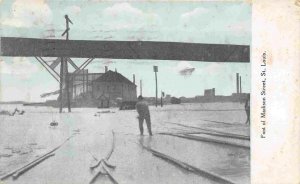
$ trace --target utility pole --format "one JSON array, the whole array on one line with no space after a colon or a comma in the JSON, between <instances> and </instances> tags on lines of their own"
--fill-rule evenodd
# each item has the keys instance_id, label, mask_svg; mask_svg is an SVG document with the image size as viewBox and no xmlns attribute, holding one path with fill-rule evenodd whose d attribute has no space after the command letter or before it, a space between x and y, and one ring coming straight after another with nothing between
<instances>
[{"instance_id":1,"label":"utility pole","mask_svg":"<svg viewBox=\"0 0 300 184\"><path fill-rule=\"evenodd\" d=\"M158 95L157 82L157 77L158 67L157 66L153 66L153 67L155 74L156 90L156 96L155 100L156 104L155 102L156 106L157 108L158 100L157 102Z\"/></svg>"},{"instance_id":2,"label":"utility pole","mask_svg":"<svg viewBox=\"0 0 300 184\"><path fill-rule=\"evenodd\" d=\"M236 82L237 94L239 93L239 73L236 73Z\"/></svg>"},{"instance_id":3,"label":"utility pole","mask_svg":"<svg viewBox=\"0 0 300 184\"><path fill-rule=\"evenodd\" d=\"M68 112L71 112L70 98L69 89L69 84L68 69L68 64L66 58L62 57L61 58L61 62L60 77L61 81L60 88L60 113L62 112L63 104L63 78L65 78L64 83L65 81L65 85L67 98ZM71 20L68 17L68 15L65 15L66 25L66 29L63 33L62 36L66 35L66 40L69 40L69 32L70 28L69 27L69 23L73 24Z\"/></svg>"}]
</instances>

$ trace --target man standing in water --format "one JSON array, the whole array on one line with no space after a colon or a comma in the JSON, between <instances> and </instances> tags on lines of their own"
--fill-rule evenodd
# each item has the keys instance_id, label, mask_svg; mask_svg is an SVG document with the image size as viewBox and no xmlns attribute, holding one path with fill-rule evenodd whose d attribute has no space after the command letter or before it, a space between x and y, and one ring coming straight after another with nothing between
<instances>
[{"instance_id":1,"label":"man standing in water","mask_svg":"<svg viewBox=\"0 0 300 184\"><path fill-rule=\"evenodd\" d=\"M152 136L151 126L151 122L149 108L147 102L142 99L144 98L140 95L138 98L138 101L136 105L136 108L139 116L138 117L139 123L140 135L143 135L143 123L144 119L145 119L149 135Z\"/></svg>"},{"instance_id":2,"label":"man standing in water","mask_svg":"<svg viewBox=\"0 0 300 184\"><path fill-rule=\"evenodd\" d=\"M247 119L245 124L249 124L248 123L250 124L250 95L249 95L246 100L245 106L246 116L247 114Z\"/></svg>"}]
</instances>

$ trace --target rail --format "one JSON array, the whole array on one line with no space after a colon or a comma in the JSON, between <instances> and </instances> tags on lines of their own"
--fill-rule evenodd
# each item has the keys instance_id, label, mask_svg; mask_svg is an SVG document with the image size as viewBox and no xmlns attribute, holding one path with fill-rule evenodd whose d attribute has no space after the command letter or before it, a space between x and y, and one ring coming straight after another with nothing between
<instances>
[{"instance_id":1,"label":"rail","mask_svg":"<svg viewBox=\"0 0 300 184\"><path fill-rule=\"evenodd\" d=\"M221 131L220 131L209 129L202 128L188 125L180 124L180 123L164 122L164 123L177 125L183 127L187 128L191 128L205 131L213 133L216 133L224 135L231 136L236 138L239 137L237 138L241 138L245 139L250 140L250 136L247 136L238 134L234 134Z\"/></svg>"},{"instance_id":2,"label":"rail","mask_svg":"<svg viewBox=\"0 0 300 184\"><path fill-rule=\"evenodd\" d=\"M26 172L35 166L41 163L48 158L49 158L55 155L53 153L60 148L75 135L71 135L73 136L68 137L64 142L50 151L37 158L21 167L7 174L0 178L0 180L4 180L11 176L14 178L12 179L16 179L24 173Z\"/></svg>"},{"instance_id":3,"label":"rail","mask_svg":"<svg viewBox=\"0 0 300 184\"><path fill-rule=\"evenodd\" d=\"M90 167L91 170L93 170L100 166L100 168L99 170L93 177L90 181L89 184L93 184L97 179L100 175L107 175L112 182L114 184L118 184L117 180L115 179L108 169L109 168L115 169L114 168L117 166L114 166L108 163L108 161L112 154L114 150L115 146L115 135L113 130L112 133L112 143L111 147L109 151L105 157L99 160L92 155L93 158L98 160L98 162Z\"/></svg>"},{"instance_id":4,"label":"rail","mask_svg":"<svg viewBox=\"0 0 300 184\"><path fill-rule=\"evenodd\" d=\"M163 133L163 135L167 135L172 136L183 138L191 140L207 142L215 143L218 144L231 146L245 149L250 149L250 146L248 146L240 144L224 141L214 139L198 136L183 134L166 133Z\"/></svg>"},{"instance_id":5,"label":"rail","mask_svg":"<svg viewBox=\"0 0 300 184\"><path fill-rule=\"evenodd\" d=\"M171 157L171 156L165 154L153 149L146 146L144 146L140 141L140 145L146 150L150 152L155 156L167 161L184 169L195 174L199 175L203 177L203 176L210 179L218 182L224 184L234 184L234 182L233 182L228 179L211 172L201 169L198 168L189 164Z\"/></svg>"}]
</instances>

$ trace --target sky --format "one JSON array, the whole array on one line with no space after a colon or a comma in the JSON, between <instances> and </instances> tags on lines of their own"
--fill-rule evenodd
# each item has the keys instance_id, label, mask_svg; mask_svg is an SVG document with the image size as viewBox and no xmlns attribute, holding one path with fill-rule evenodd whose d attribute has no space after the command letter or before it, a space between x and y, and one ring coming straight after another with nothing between
<instances>
[{"instance_id":1,"label":"sky","mask_svg":"<svg viewBox=\"0 0 300 184\"><path fill-rule=\"evenodd\" d=\"M198 2L112 2L97 0L47 0L0 0L0 36L57 39L65 39L61 35L65 29L65 22L64 15L68 14L73 23L70 27L70 39L79 40L105 40L144 41L158 41L227 44L251 45L251 4L243 2L218 2L214 1ZM183 96L190 97L204 94L204 89L215 88L217 95L231 95L236 89L235 74L241 73L243 92L250 92L251 86L251 63L227 63L180 61L134 60L96 59L86 68L91 72L104 72L104 67L108 66L110 70L115 70L131 80L134 73L136 77L138 95L139 93L139 81L143 80L143 96L155 96L155 76L153 70L154 65L158 65L158 90L177 97ZM44 101L58 97L40 98L41 94L59 89L59 83L32 57L0 57L0 101L13 101L17 100L30 101ZM85 59L73 59L79 66ZM193 72L182 72L186 69L194 68ZM49 61L56 58L44 58Z\"/></svg>"}]
</instances>

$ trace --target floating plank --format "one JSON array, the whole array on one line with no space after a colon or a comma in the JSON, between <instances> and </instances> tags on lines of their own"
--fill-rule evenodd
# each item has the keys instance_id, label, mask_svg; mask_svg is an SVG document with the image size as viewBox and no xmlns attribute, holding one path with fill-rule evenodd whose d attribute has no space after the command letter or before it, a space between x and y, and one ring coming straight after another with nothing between
<instances>
[{"instance_id":1,"label":"floating plank","mask_svg":"<svg viewBox=\"0 0 300 184\"><path fill-rule=\"evenodd\" d=\"M0 37L0 56L23 57L60 57L83 58L101 58L124 59L139 59L162 60L178 60L195 61L218 62L243 62L245 63L250 62L250 49L249 45L212 44L193 43L173 42L138 41L102 41L80 40L70 40L48 39L22 38L14 37Z\"/></svg>"}]
</instances>

